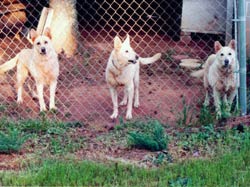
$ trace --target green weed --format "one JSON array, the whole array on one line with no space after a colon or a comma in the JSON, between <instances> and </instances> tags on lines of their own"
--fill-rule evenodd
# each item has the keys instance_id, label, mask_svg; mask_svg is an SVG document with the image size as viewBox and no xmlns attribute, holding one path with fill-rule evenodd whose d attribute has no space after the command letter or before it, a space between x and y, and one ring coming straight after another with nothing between
<instances>
[{"instance_id":1,"label":"green weed","mask_svg":"<svg viewBox=\"0 0 250 187\"><path fill-rule=\"evenodd\" d=\"M191 106L189 106L186 102L185 97L183 97L182 100L182 104L183 108L181 112L179 112L177 118L177 122L178 126L182 127L185 126L191 125L193 122L193 117L194 113Z\"/></svg>"},{"instance_id":2,"label":"green weed","mask_svg":"<svg viewBox=\"0 0 250 187\"><path fill-rule=\"evenodd\" d=\"M18 130L16 129L12 129L10 128L6 130L8 131L0 131L0 153L8 153L19 152L22 147L22 146L27 140L30 136L31 135L25 135Z\"/></svg>"},{"instance_id":3,"label":"green weed","mask_svg":"<svg viewBox=\"0 0 250 187\"><path fill-rule=\"evenodd\" d=\"M156 120L152 120L145 123L144 126L145 130L140 130L128 132L128 144L133 147L147 149L153 151L157 151L165 149L167 149L167 136L164 131L164 129L161 124L157 121Z\"/></svg>"}]
</instances>

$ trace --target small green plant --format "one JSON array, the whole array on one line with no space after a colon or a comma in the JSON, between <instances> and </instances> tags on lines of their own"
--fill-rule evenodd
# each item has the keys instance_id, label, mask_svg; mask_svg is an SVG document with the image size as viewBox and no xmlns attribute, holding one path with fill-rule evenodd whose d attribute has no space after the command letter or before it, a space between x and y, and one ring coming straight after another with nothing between
<instances>
[{"instance_id":1,"label":"small green plant","mask_svg":"<svg viewBox=\"0 0 250 187\"><path fill-rule=\"evenodd\" d=\"M27 140L30 136L31 135L23 135L19 130L15 129L8 129L7 132L0 131L0 153L7 153L7 154L15 152L19 152L22 146Z\"/></svg>"},{"instance_id":2,"label":"small green plant","mask_svg":"<svg viewBox=\"0 0 250 187\"><path fill-rule=\"evenodd\" d=\"M199 125L205 125L214 124L214 120L215 120L213 115L209 108L203 105L201 109L200 108L200 112L198 122Z\"/></svg>"},{"instance_id":3,"label":"small green plant","mask_svg":"<svg viewBox=\"0 0 250 187\"><path fill-rule=\"evenodd\" d=\"M187 105L185 98L184 96L182 99L182 103L183 107L182 111L178 113L177 122L178 125L182 127L183 126L187 126L191 124L193 119L193 114L191 106Z\"/></svg>"},{"instance_id":4,"label":"small green plant","mask_svg":"<svg viewBox=\"0 0 250 187\"><path fill-rule=\"evenodd\" d=\"M164 129L160 123L159 122L159 121L154 120L144 124L146 128L145 130L134 131L128 132L128 142L130 146L138 148L147 149L153 151L159 151L165 149L167 149L167 136L164 131Z\"/></svg>"}]
</instances>

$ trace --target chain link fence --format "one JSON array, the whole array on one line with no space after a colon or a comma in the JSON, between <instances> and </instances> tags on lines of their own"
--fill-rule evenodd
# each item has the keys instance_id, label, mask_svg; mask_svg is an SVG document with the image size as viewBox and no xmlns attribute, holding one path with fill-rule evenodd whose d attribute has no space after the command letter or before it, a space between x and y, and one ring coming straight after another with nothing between
<instances>
[{"instance_id":1,"label":"chain link fence","mask_svg":"<svg viewBox=\"0 0 250 187\"><path fill-rule=\"evenodd\" d=\"M190 77L190 71L179 66L182 59L196 59L202 64L213 51L214 41L219 40L223 45L234 36L234 28L232 20L233 10L230 1L222 0L200 0L196 1L190 0L172 0L168 1L162 0L118 0L114 1L108 0L104 1L98 0L53 0L49 1L21 0L2 0L0 11L0 58L1 64L12 58L23 48L32 47L26 36L30 28L37 28L43 7L51 7L54 11L51 25L53 40L58 49L60 64L60 73L56 95L56 103L58 110L56 114L50 115L64 121L80 120L91 124L108 123L112 120L108 119L112 112L112 101L104 75L108 58L113 48L113 39L118 34L123 40L128 32L131 37L131 45L140 56L147 57L159 52L163 55L161 59L153 64L141 67L140 74L140 107L133 110L133 118L153 117L165 122L178 121L186 112L191 119L196 117L204 100L204 93L202 80ZM21 106L16 104L16 71L12 70L1 77L0 94L0 110L2 116L9 116L15 119L26 118L39 118L39 108L38 101L32 97L29 86L34 83L30 77L25 84L24 102ZM119 117L125 117L126 107L120 107ZM45 87L45 100L48 105L48 91ZM119 89L119 97L120 101L123 94L122 89Z\"/></svg>"}]
</instances>

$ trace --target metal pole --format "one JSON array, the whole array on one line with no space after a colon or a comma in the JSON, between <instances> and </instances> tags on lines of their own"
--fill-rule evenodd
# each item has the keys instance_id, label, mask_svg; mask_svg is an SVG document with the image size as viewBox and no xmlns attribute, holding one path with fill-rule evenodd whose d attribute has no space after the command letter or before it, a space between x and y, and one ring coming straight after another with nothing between
<instances>
[{"instance_id":1,"label":"metal pole","mask_svg":"<svg viewBox=\"0 0 250 187\"><path fill-rule=\"evenodd\" d=\"M240 71L240 100L241 114L242 116L246 115L247 111L247 93L246 74L246 1L244 0L239 0L238 3L239 8L238 10L239 28L239 39L238 43L239 49L239 53Z\"/></svg>"}]
</instances>

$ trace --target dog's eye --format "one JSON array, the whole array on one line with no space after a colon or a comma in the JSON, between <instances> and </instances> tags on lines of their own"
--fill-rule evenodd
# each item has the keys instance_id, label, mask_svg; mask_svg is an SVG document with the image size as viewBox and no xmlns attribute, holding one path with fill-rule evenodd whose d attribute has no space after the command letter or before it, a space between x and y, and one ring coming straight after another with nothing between
<instances>
[{"instance_id":1,"label":"dog's eye","mask_svg":"<svg viewBox=\"0 0 250 187\"><path fill-rule=\"evenodd\" d=\"M38 42L37 41L37 45L40 45L42 43Z\"/></svg>"},{"instance_id":2,"label":"dog's eye","mask_svg":"<svg viewBox=\"0 0 250 187\"><path fill-rule=\"evenodd\" d=\"M224 54L222 53L219 55L224 56Z\"/></svg>"},{"instance_id":3,"label":"dog's eye","mask_svg":"<svg viewBox=\"0 0 250 187\"><path fill-rule=\"evenodd\" d=\"M124 51L127 53L128 53L128 50Z\"/></svg>"},{"instance_id":4,"label":"dog's eye","mask_svg":"<svg viewBox=\"0 0 250 187\"><path fill-rule=\"evenodd\" d=\"M229 53L227 54L231 56L232 54L233 53Z\"/></svg>"},{"instance_id":5,"label":"dog's eye","mask_svg":"<svg viewBox=\"0 0 250 187\"><path fill-rule=\"evenodd\" d=\"M46 44L49 42L47 41L43 42Z\"/></svg>"}]
</instances>

